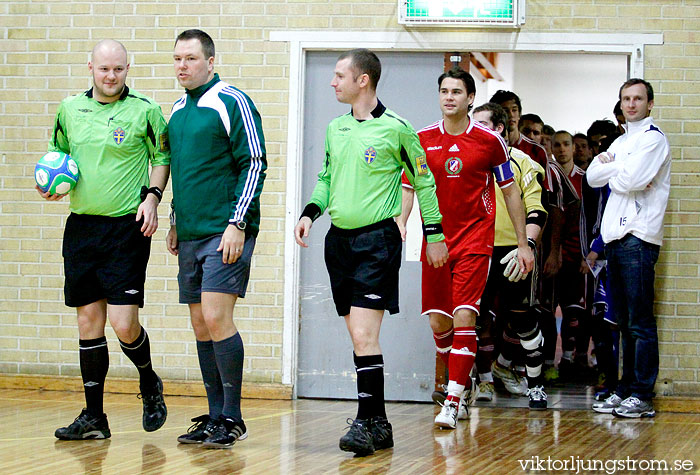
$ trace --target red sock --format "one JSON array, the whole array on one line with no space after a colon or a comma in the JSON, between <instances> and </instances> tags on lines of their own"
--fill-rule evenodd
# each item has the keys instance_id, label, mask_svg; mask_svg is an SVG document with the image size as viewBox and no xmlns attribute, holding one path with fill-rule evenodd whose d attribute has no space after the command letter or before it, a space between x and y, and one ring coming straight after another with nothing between
<instances>
[{"instance_id":1,"label":"red sock","mask_svg":"<svg viewBox=\"0 0 700 475\"><path fill-rule=\"evenodd\" d=\"M453 342L453 337L454 329L450 328L448 331L440 333L434 333L433 336L436 346L436 350L446 367L449 367L449 357Z\"/></svg>"},{"instance_id":2,"label":"red sock","mask_svg":"<svg viewBox=\"0 0 700 475\"><path fill-rule=\"evenodd\" d=\"M454 329L454 334L452 348L449 359L449 377L450 381L454 381L458 386L465 387L469 385L467 382L475 359L477 346L477 339L474 327L458 327ZM461 394L448 394L448 400L458 403Z\"/></svg>"}]
</instances>

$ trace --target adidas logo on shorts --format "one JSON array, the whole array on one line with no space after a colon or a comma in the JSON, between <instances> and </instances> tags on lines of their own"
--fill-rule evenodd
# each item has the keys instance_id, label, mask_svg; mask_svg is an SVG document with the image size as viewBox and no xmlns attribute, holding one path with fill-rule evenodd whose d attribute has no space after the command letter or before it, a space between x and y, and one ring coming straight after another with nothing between
<instances>
[{"instance_id":1,"label":"adidas logo on shorts","mask_svg":"<svg viewBox=\"0 0 700 475\"><path fill-rule=\"evenodd\" d=\"M135 295L133 294L138 294L139 292L138 290L133 289L125 291L126 294Z\"/></svg>"}]
</instances>

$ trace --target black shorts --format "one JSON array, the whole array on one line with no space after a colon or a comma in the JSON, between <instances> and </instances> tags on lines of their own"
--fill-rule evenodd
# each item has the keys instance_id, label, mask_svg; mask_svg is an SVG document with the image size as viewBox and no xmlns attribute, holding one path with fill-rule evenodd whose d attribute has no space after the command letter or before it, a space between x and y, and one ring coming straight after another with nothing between
<instances>
[{"instance_id":1,"label":"black shorts","mask_svg":"<svg viewBox=\"0 0 700 475\"><path fill-rule=\"evenodd\" d=\"M138 305L143 308L144 300L144 287L147 263L149 258L151 238L145 237L140 229L144 221L136 222L134 214L117 217L71 214L67 219L63 242L63 252L65 275L65 304L70 307L80 307L104 299L111 305Z\"/></svg>"},{"instance_id":2,"label":"black shorts","mask_svg":"<svg viewBox=\"0 0 700 475\"><path fill-rule=\"evenodd\" d=\"M398 287L399 270L401 263L402 241L397 225L393 219L387 219L368 226L350 230L342 229L332 225L325 238L325 261L330 278L333 297L338 314L344 316L350 314L350 306L389 311L392 315L399 312Z\"/></svg>"},{"instance_id":3,"label":"black shorts","mask_svg":"<svg viewBox=\"0 0 700 475\"><path fill-rule=\"evenodd\" d=\"M502 320L511 310L522 311L528 310L533 303L533 295L534 291L533 282L537 270L530 272L526 278L517 282L511 282L503 275L506 265L499 262L515 247L503 246L496 246L493 251L487 282L481 301L481 306L483 318L491 318L488 314L492 310ZM479 316L477 326L481 326Z\"/></svg>"}]
</instances>

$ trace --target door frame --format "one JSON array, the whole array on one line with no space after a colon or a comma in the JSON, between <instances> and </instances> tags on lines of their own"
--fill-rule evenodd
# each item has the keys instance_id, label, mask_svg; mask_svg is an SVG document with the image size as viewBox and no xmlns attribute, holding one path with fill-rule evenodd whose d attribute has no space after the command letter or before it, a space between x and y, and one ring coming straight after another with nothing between
<instances>
[{"instance_id":1,"label":"door frame","mask_svg":"<svg viewBox=\"0 0 700 475\"><path fill-rule=\"evenodd\" d=\"M552 33L498 32L470 32L458 31L423 32L418 30L385 32L353 31L313 31L294 30L270 32L269 42L289 42L289 80L288 101L285 220L284 233L284 293L282 359L282 384L292 385L292 397L296 398L297 349L299 322L300 249L292 237L301 209L301 167L303 163L303 114L306 52L311 51L342 51L361 47L380 52L384 51L419 52L480 51L518 53L530 52L566 53L623 54L628 56L628 77L643 77L645 45L663 45L663 34Z\"/></svg>"}]
</instances>

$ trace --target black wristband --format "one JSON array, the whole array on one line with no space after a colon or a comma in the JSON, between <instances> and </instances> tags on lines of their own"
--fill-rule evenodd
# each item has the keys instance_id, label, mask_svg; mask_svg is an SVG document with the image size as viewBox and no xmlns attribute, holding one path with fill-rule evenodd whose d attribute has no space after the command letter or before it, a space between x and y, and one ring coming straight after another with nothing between
<instances>
[{"instance_id":1,"label":"black wristband","mask_svg":"<svg viewBox=\"0 0 700 475\"><path fill-rule=\"evenodd\" d=\"M436 223L434 224L424 224L422 225L424 237L425 236L437 234L441 234L443 233L443 229L441 223Z\"/></svg>"},{"instance_id":2,"label":"black wristband","mask_svg":"<svg viewBox=\"0 0 700 475\"><path fill-rule=\"evenodd\" d=\"M163 193L158 187L153 187L149 188L145 186L142 186L140 194L141 202L145 201L146 197L150 193L154 194L158 199L159 204L161 202Z\"/></svg>"},{"instance_id":3,"label":"black wristband","mask_svg":"<svg viewBox=\"0 0 700 475\"><path fill-rule=\"evenodd\" d=\"M322 212L318 205L312 203L307 204L299 218L300 219L306 216L310 218L313 223L317 218L321 216Z\"/></svg>"},{"instance_id":4,"label":"black wristband","mask_svg":"<svg viewBox=\"0 0 700 475\"><path fill-rule=\"evenodd\" d=\"M526 224L534 224L539 226L543 228L546 222L547 217L547 213L541 210L532 210L528 215L526 219Z\"/></svg>"},{"instance_id":5,"label":"black wristband","mask_svg":"<svg viewBox=\"0 0 700 475\"><path fill-rule=\"evenodd\" d=\"M537 246L535 239L528 237L527 240L529 246L532 250L536 250L536 246Z\"/></svg>"}]
</instances>

